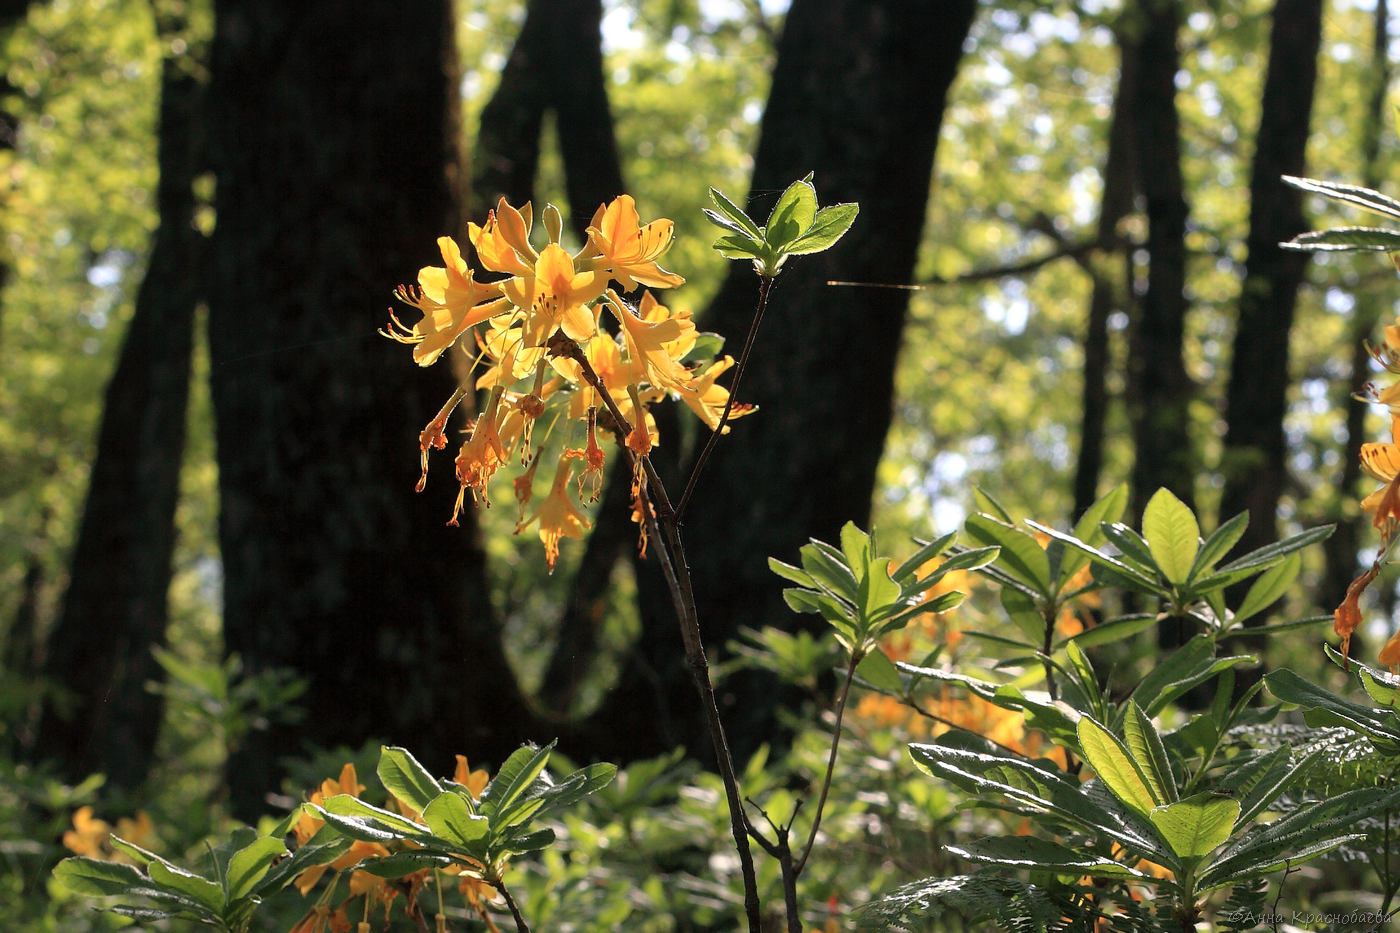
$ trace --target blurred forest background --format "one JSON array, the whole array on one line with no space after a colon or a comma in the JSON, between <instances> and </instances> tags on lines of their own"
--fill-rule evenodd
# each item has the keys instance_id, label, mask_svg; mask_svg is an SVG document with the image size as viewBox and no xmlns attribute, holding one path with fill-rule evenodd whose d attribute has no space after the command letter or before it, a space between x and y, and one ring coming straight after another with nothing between
<instances>
[{"instance_id":1,"label":"blurred forest background","mask_svg":"<svg viewBox=\"0 0 1400 933\"><path fill-rule=\"evenodd\" d=\"M394 3L342 0L39 0L3 3L0 162L0 743L74 781L97 770L124 789L229 767L235 806L254 813L285 755L377 738L407 745L435 767L457 750L493 762L523 739L559 737L569 754L627 759L703 744L664 591L636 548L617 482L601 504L590 541L568 544L552 577L532 536L513 537L509 502L443 529L453 487L446 467L415 497L416 437L454 377L445 363L425 372L377 333L393 288L436 260L434 239L480 219L499 196L559 205L576 238L599 203L629 191L645 218L673 217L678 239L665 264L690 280L668 300L738 346L752 310L752 272L718 258L700 209L711 184L762 214L784 185L812 170L823 203L860 200L863 213L842 246L780 278L741 400L761 405L721 446L685 523L706 633L715 647L758 625L792 625L765 557L792 558L809 536L831 539L844 521L874 522L886 543L956 529L980 485L1012 511L1062 526L1107 488L1129 481L1137 502L1163 485L1210 517L1252 511L1248 549L1293 526L1338 522L1338 532L1308 570L1312 603L1284 607L1298 615L1335 606L1371 540L1358 509L1357 448L1381 427L1350 395L1370 375L1362 341L1394 314L1395 269L1375 255L1306 258L1275 246L1301 230L1352 221L1280 184L1286 173L1392 188L1396 155L1388 60L1396 46L1386 0L945 0L561 0ZM735 671L723 688L741 752L776 735L779 697L758 671ZM663 420L665 469L681 476L694 434Z\"/></svg>"}]
</instances>

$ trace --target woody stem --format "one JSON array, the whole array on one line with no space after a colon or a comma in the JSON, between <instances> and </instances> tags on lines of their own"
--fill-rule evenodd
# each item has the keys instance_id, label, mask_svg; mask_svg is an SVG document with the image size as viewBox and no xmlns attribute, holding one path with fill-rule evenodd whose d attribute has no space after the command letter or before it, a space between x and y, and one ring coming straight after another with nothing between
<instances>
[{"instance_id":1,"label":"woody stem","mask_svg":"<svg viewBox=\"0 0 1400 933\"><path fill-rule=\"evenodd\" d=\"M750 933L760 933L760 919L756 877L749 842L750 828L745 813L736 770L720 716L701 634L692 583L676 516L661 480L648 456L637 457L624 441L632 429L579 345L559 332L549 340L550 351L577 362L582 379L595 390L612 417L619 446L634 467L640 462L648 480L639 493L643 498L642 513L650 534L657 543L658 557L677 616L687 664L700 698L729 808L731 829L744 883L746 916Z\"/></svg>"}]
</instances>

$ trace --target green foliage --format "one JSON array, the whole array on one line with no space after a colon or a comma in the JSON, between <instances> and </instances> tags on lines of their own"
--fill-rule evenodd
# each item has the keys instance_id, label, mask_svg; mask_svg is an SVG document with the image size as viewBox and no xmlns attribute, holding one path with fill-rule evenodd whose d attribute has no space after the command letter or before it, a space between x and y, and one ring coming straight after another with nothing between
<instances>
[{"instance_id":1,"label":"green foliage","mask_svg":"<svg viewBox=\"0 0 1400 933\"><path fill-rule=\"evenodd\" d=\"M785 600L795 612L818 613L834 628L836 639L858 660L865 657L883 636L902 628L918 613L949 610L962 600L962 593L950 592L937 597L928 605L921 603L918 598L952 570L976 568L996 557L997 548L983 548L963 552L943 562L922 579L918 575L921 565L941 555L953 539L951 535L923 545L913 556L895 568L890 557L879 555L872 535L868 535L849 522L842 528L840 549L814 539L800 549L802 567L796 567L770 557L770 570L799 586L783 590Z\"/></svg>"},{"instance_id":2,"label":"green foliage","mask_svg":"<svg viewBox=\"0 0 1400 933\"><path fill-rule=\"evenodd\" d=\"M226 845L210 849L204 872L191 871L115 836L111 842L120 852L135 861L135 865L84 857L67 858L54 869L56 879L75 893L93 897L113 897L138 900L110 907L111 911L145 922L176 918L189 919L229 933L248 931L254 911L266 896L290 884L301 870L329 862L349 848L349 840L329 840L301 847L289 856L281 837L289 827L283 826L280 832L265 837L248 828L235 831Z\"/></svg>"},{"instance_id":3,"label":"green foliage","mask_svg":"<svg viewBox=\"0 0 1400 933\"><path fill-rule=\"evenodd\" d=\"M851 202L819 208L810 173L803 179L795 182L784 191L774 206L765 225L759 226L742 210L716 189L710 187L710 197L715 209L705 209L704 214L715 224L728 232L715 241L714 248L727 259L751 259L758 275L770 279L779 273L789 256L820 252L830 248L849 230L859 212L859 206Z\"/></svg>"}]
</instances>

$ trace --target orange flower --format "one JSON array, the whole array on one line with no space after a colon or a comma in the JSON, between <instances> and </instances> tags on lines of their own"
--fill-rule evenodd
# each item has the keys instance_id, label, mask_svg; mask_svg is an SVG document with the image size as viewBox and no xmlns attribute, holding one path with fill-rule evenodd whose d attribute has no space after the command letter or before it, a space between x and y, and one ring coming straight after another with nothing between
<instances>
[{"instance_id":1,"label":"orange flower","mask_svg":"<svg viewBox=\"0 0 1400 933\"><path fill-rule=\"evenodd\" d=\"M457 477L461 485L452 517L448 524L455 526L462 506L465 493L470 490L475 502L479 497L489 505L487 485L492 475L508 456L500 435L500 399L503 391L498 388L492 392L486 409L477 420L470 437L462 446L455 461Z\"/></svg>"},{"instance_id":2,"label":"orange flower","mask_svg":"<svg viewBox=\"0 0 1400 933\"><path fill-rule=\"evenodd\" d=\"M665 317L666 309L651 299L648 319L643 319L624 305L610 290L607 295L609 307L621 325L629 356L630 383L637 384L645 382L659 388L680 389L687 387L691 382L689 370L677 362L671 355L671 348L693 346L695 329L688 312Z\"/></svg>"},{"instance_id":3,"label":"orange flower","mask_svg":"<svg viewBox=\"0 0 1400 933\"><path fill-rule=\"evenodd\" d=\"M1400 674L1400 630L1397 630L1390 638L1380 652L1378 658L1379 662L1395 673Z\"/></svg>"},{"instance_id":4,"label":"orange flower","mask_svg":"<svg viewBox=\"0 0 1400 933\"><path fill-rule=\"evenodd\" d=\"M558 328L574 341L585 341L596 332L596 315L585 305L601 296L606 285L606 277L593 271L577 271L571 256L556 243L550 243L541 252L530 277L517 276L502 283L502 290L518 308L527 309L523 330L524 345L531 348L542 346L547 338Z\"/></svg>"},{"instance_id":5,"label":"orange flower","mask_svg":"<svg viewBox=\"0 0 1400 933\"><path fill-rule=\"evenodd\" d=\"M110 824L93 816L93 806L82 806L72 816L73 829L64 832L62 842L65 847L78 855L105 859L104 850L111 833Z\"/></svg>"},{"instance_id":6,"label":"orange flower","mask_svg":"<svg viewBox=\"0 0 1400 933\"><path fill-rule=\"evenodd\" d=\"M574 458L567 450L559 461L555 477L550 492L535 514L525 521L517 525L516 534L538 520L540 540L544 543L548 570L552 573L559 555L559 542L563 537L581 539L593 523L570 501L568 489Z\"/></svg>"},{"instance_id":7,"label":"orange flower","mask_svg":"<svg viewBox=\"0 0 1400 933\"><path fill-rule=\"evenodd\" d=\"M1386 484L1366 497L1361 504L1364 511L1373 514L1373 525L1384 534L1390 533L1400 521L1400 416L1392 419L1391 429L1392 443L1377 442L1363 444L1360 453L1360 460L1363 470L1374 479Z\"/></svg>"},{"instance_id":8,"label":"orange flower","mask_svg":"<svg viewBox=\"0 0 1400 933\"><path fill-rule=\"evenodd\" d=\"M419 271L417 289L402 285L394 293L399 300L417 308L423 313L422 319L409 328L390 311L390 325L382 333L399 342L414 345L413 358L421 366L429 366L464 333L479 323L510 310L510 305L502 298L498 283L475 283L472 271L461 257L459 247L450 236L437 239L445 267L425 267Z\"/></svg>"},{"instance_id":9,"label":"orange flower","mask_svg":"<svg viewBox=\"0 0 1400 933\"><path fill-rule=\"evenodd\" d=\"M713 363L689 385L678 389L679 398L713 431L717 427L725 405L729 398L729 390L715 384L715 380L735 364L733 358L727 355ZM757 405L739 403L732 406L729 417L729 422L757 411ZM723 432L728 434L730 429L727 423Z\"/></svg>"},{"instance_id":10,"label":"orange flower","mask_svg":"<svg viewBox=\"0 0 1400 933\"><path fill-rule=\"evenodd\" d=\"M531 276L537 254L528 241L531 222L531 205L527 202L518 212L502 196L495 210L489 213L486 224L480 227L473 223L468 224L469 238L476 250L479 261L488 270L518 276Z\"/></svg>"},{"instance_id":11,"label":"orange flower","mask_svg":"<svg viewBox=\"0 0 1400 933\"><path fill-rule=\"evenodd\" d=\"M640 284L655 287L673 287L684 283L684 278L661 268L656 261L669 250L673 237L673 221L661 218L641 227L633 198L625 194L614 199L609 205L598 207L587 230L590 245L602 258L594 261L611 271L611 277L627 291L633 291Z\"/></svg>"},{"instance_id":12,"label":"orange flower","mask_svg":"<svg viewBox=\"0 0 1400 933\"><path fill-rule=\"evenodd\" d=\"M1349 584L1343 603L1334 610L1334 630L1341 638L1341 650L1344 660L1348 658L1350 636L1362 620L1359 602L1361 595L1379 573L1379 565L1374 565Z\"/></svg>"}]
</instances>

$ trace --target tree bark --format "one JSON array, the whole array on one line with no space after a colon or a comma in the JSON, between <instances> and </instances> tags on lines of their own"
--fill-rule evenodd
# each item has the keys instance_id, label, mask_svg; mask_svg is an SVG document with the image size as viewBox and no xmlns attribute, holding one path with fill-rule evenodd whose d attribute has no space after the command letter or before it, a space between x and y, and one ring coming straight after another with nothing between
<instances>
[{"instance_id":1,"label":"tree bark","mask_svg":"<svg viewBox=\"0 0 1400 933\"><path fill-rule=\"evenodd\" d=\"M276 786L276 758L310 745L360 744L375 737L411 747L430 769L446 769L454 752L496 762L536 731L501 647L499 624L489 604L481 543L469 508L459 529L445 527L456 491L449 460L439 457L424 494L415 497L417 434L457 384L447 365L419 371L402 348L376 336L390 287L437 262L434 238L459 232L457 86L450 1L369 4L344 0L223 0L217 3L211 87L218 183L210 326L220 479L220 537L225 569L225 641L252 671L287 665L309 677L305 723L261 732L230 762L239 810L252 812L261 793Z\"/></svg>"},{"instance_id":2,"label":"tree bark","mask_svg":"<svg viewBox=\"0 0 1400 933\"><path fill-rule=\"evenodd\" d=\"M1251 177L1250 228L1226 406L1227 426L1222 464L1225 481L1221 504L1221 520L1247 510L1251 521L1237 547L1242 553L1277 540L1277 507L1287 479L1284 421L1289 375L1289 341L1299 287L1307 260L1306 253L1281 249L1279 244L1306 230L1301 193L1283 183L1281 175L1304 175L1305 156L1316 78L1322 15L1322 0L1279 0L1274 9L1269 58Z\"/></svg>"},{"instance_id":3,"label":"tree bark","mask_svg":"<svg viewBox=\"0 0 1400 933\"><path fill-rule=\"evenodd\" d=\"M1147 208L1149 265L1146 286L1137 303L1138 314L1130 337L1129 397L1136 455L1132 473L1133 509L1138 515L1156 489L1166 487L1189 506L1194 502L1195 459L1188 432L1189 404L1195 389L1183 363L1184 322L1188 308L1184 290L1186 266L1185 234L1188 211L1183 188L1175 78L1180 65L1178 52L1179 8L1175 0L1142 0L1133 49L1140 71L1133 103L1134 147L1138 162L1140 190Z\"/></svg>"},{"instance_id":4,"label":"tree bark","mask_svg":"<svg viewBox=\"0 0 1400 933\"><path fill-rule=\"evenodd\" d=\"M102 770L112 785L129 789L140 783L149 768L161 719L161 699L144 688L147 681L161 677L150 648L163 643L176 530L174 521L184 441L195 307L203 296L204 237L195 229L193 180L203 166L198 118L203 90L187 58L169 56L163 60L159 122L157 207L159 220L148 267L113 377L107 388L97 451L61 615L46 640L45 675L60 691L46 701L40 722L38 744L70 780ZM162 35L184 32L183 18L157 17Z\"/></svg>"},{"instance_id":5,"label":"tree bark","mask_svg":"<svg viewBox=\"0 0 1400 933\"><path fill-rule=\"evenodd\" d=\"M1103 173L1103 188L1097 234L1100 245L1114 244L1101 259L1093 256L1081 262L1093 279L1084 340L1084 373L1081 397L1082 421L1073 490L1075 521L1097 500L1103 457L1104 434L1109 402L1107 379L1110 362L1108 322L1111 313L1129 298L1131 277L1131 248L1118 243L1117 228L1121 220L1131 213L1136 176L1132 126L1132 106L1137 94L1139 60L1119 35L1121 55L1119 83L1110 124Z\"/></svg>"},{"instance_id":6,"label":"tree bark","mask_svg":"<svg viewBox=\"0 0 1400 933\"><path fill-rule=\"evenodd\" d=\"M1358 557L1362 531L1367 523L1354 498L1362 477L1359 457L1361 445L1369 439L1366 435L1366 418L1369 406L1356 398L1370 378L1370 357L1365 345L1389 309L1389 301L1378 301L1371 295L1360 295L1358 299L1350 332L1352 353L1346 397L1338 402L1346 411L1341 475L1338 482L1343 512L1335 517L1336 530L1323 544L1327 564L1319 595L1319 604L1326 608L1335 607L1343 601L1348 586L1361 570ZM1385 118L1385 103L1392 72L1388 56L1388 0L1378 0L1374 15L1371 72L1373 82L1369 95L1362 150L1361 185L1375 189L1380 186L1380 137ZM1362 631L1352 636L1352 653L1360 655Z\"/></svg>"},{"instance_id":7,"label":"tree bark","mask_svg":"<svg viewBox=\"0 0 1400 933\"><path fill-rule=\"evenodd\" d=\"M760 413L739 423L715 453L683 521L703 633L716 654L744 627L804 625L783 603L781 582L765 566L770 554L790 561L809 536L833 540L846 520L868 523L875 472L891 417L892 377L908 296L896 289L832 289L828 279L904 284L911 280L931 183L933 158L944 105L975 10L972 0L931 4L853 0L795 0L787 16L756 156L748 208L761 221L786 185L812 171L822 204L858 200L862 212L847 238L827 253L793 259L779 278L738 400L760 404ZM684 744L698 754L707 741L682 657L671 607L654 566L639 566L643 621L641 640L598 716L600 746L632 758ZM744 671L720 685L732 743L740 756L780 735L777 712L786 700L770 676ZM757 281L748 263L736 263L703 318L704 326L739 342L754 313Z\"/></svg>"},{"instance_id":8,"label":"tree bark","mask_svg":"<svg viewBox=\"0 0 1400 933\"><path fill-rule=\"evenodd\" d=\"M544 113L555 113L557 134L566 172L566 192L574 231L581 236L597 207L624 192L622 174L604 78L601 45L602 0L531 0L523 26L501 75L499 88L483 110L475 155L472 205L474 213L483 214L505 195L515 206L532 199L538 164Z\"/></svg>"}]
</instances>

